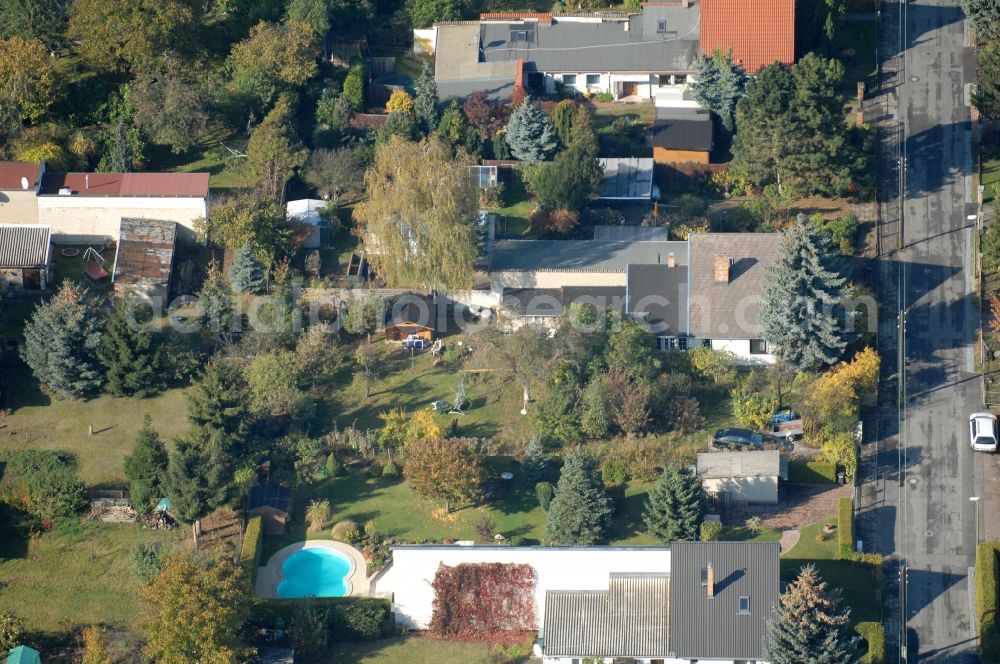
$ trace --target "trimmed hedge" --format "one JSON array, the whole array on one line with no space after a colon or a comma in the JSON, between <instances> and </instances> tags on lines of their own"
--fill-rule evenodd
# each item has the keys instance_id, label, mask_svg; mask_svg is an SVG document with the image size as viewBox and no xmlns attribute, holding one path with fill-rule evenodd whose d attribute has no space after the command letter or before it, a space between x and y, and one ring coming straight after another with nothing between
<instances>
[{"instance_id":1,"label":"trimmed hedge","mask_svg":"<svg viewBox=\"0 0 1000 664\"><path fill-rule=\"evenodd\" d=\"M818 484L832 484L836 482L836 464L832 462L825 462L813 461L809 462L795 461L790 461L788 465L788 482L793 483Z\"/></svg>"},{"instance_id":2,"label":"trimmed hedge","mask_svg":"<svg viewBox=\"0 0 1000 664\"><path fill-rule=\"evenodd\" d=\"M297 613L307 606L327 615L327 628L332 639L338 641L366 641L382 639L393 635L394 628L391 616L391 603L386 599L367 597L330 597L326 598L311 598L307 601L296 599L258 599L252 610L255 619L272 621L279 618L287 624L293 623Z\"/></svg>"},{"instance_id":3,"label":"trimmed hedge","mask_svg":"<svg viewBox=\"0 0 1000 664\"><path fill-rule=\"evenodd\" d=\"M841 559L850 560L854 558L854 541L855 543L854 527L853 498L845 497L839 500L838 505L838 535L839 555Z\"/></svg>"},{"instance_id":4,"label":"trimmed hedge","mask_svg":"<svg viewBox=\"0 0 1000 664\"><path fill-rule=\"evenodd\" d=\"M867 643L867 651L864 656L860 659L861 664L885 664L886 660L885 629L882 624L874 622L861 622L856 625L855 629L858 633Z\"/></svg>"},{"instance_id":5,"label":"trimmed hedge","mask_svg":"<svg viewBox=\"0 0 1000 664\"><path fill-rule=\"evenodd\" d=\"M261 515L255 515L248 520L243 539L240 556L240 564L246 573L252 590L254 586L262 552L262 519Z\"/></svg>"},{"instance_id":6,"label":"trimmed hedge","mask_svg":"<svg viewBox=\"0 0 1000 664\"><path fill-rule=\"evenodd\" d=\"M1000 555L1000 542L980 542L976 551L975 571L976 595L980 642L980 654L983 662L1000 662L1000 628L997 623L997 611L998 555Z\"/></svg>"}]
</instances>

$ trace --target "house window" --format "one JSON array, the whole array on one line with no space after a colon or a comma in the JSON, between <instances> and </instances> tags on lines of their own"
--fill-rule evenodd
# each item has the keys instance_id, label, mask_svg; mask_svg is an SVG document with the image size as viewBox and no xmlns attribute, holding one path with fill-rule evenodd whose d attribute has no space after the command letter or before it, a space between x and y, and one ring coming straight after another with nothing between
<instances>
[{"instance_id":1,"label":"house window","mask_svg":"<svg viewBox=\"0 0 1000 664\"><path fill-rule=\"evenodd\" d=\"M702 568L701 571L700 578L700 582L702 586L707 586L707 568Z\"/></svg>"},{"instance_id":2,"label":"house window","mask_svg":"<svg viewBox=\"0 0 1000 664\"><path fill-rule=\"evenodd\" d=\"M533 31L529 30L512 30L510 33L510 41L516 43L525 43L531 41L533 37Z\"/></svg>"},{"instance_id":3,"label":"house window","mask_svg":"<svg viewBox=\"0 0 1000 664\"><path fill-rule=\"evenodd\" d=\"M587 86L595 86L600 85L600 74L586 74L586 82Z\"/></svg>"},{"instance_id":4,"label":"house window","mask_svg":"<svg viewBox=\"0 0 1000 664\"><path fill-rule=\"evenodd\" d=\"M767 342L762 339L750 339L750 354L769 354L768 346Z\"/></svg>"},{"instance_id":5,"label":"house window","mask_svg":"<svg viewBox=\"0 0 1000 664\"><path fill-rule=\"evenodd\" d=\"M658 337L658 346L660 351L681 350L688 350L688 337Z\"/></svg>"},{"instance_id":6,"label":"house window","mask_svg":"<svg viewBox=\"0 0 1000 664\"><path fill-rule=\"evenodd\" d=\"M657 20L657 33L662 34L667 32L667 20Z\"/></svg>"},{"instance_id":7,"label":"house window","mask_svg":"<svg viewBox=\"0 0 1000 664\"><path fill-rule=\"evenodd\" d=\"M658 83L660 87L673 85L672 75L658 75Z\"/></svg>"},{"instance_id":8,"label":"house window","mask_svg":"<svg viewBox=\"0 0 1000 664\"><path fill-rule=\"evenodd\" d=\"M739 596L739 614L745 615L750 613L750 600L749 596Z\"/></svg>"},{"instance_id":9,"label":"house window","mask_svg":"<svg viewBox=\"0 0 1000 664\"><path fill-rule=\"evenodd\" d=\"M573 86L575 86L577 81L577 74L562 74L562 80L563 84Z\"/></svg>"}]
</instances>

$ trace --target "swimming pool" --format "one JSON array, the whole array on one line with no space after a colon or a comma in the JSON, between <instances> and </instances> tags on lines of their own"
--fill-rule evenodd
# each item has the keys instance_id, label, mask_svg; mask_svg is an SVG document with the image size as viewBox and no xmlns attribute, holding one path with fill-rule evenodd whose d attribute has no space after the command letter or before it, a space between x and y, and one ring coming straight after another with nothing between
<instances>
[{"instance_id":1,"label":"swimming pool","mask_svg":"<svg viewBox=\"0 0 1000 664\"><path fill-rule=\"evenodd\" d=\"M280 565L283 578L278 584L274 594L282 598L321 597L340 597L350 594L350 586L347 579L353 572L353 561L343 553L324 547L311 547L294 552Z\"/></svg>"}]
</instances>

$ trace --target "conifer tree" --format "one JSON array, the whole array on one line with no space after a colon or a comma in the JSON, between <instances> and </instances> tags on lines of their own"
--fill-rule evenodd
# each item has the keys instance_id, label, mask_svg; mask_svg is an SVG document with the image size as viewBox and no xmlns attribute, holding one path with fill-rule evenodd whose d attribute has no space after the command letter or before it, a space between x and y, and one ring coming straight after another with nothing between
<instances>
[{"instance_id":1,"label":"conifer tree","mask_svg":"<svg viewBox=\"0 0 1000 664\"><path fill-rule=\"evenodd\" d=\"M556 136L555 131L550 120L538 104L530 97L526 97L522 103L514 110L507 125L506 142L513 156L519 160L532 163L547 160L556 148Z\"/></svg>"},{"instance_id":2,"label":"conifer tree","mask_svg":"<svg viewBox=\"0 0 1000 664\"><path fill-rule=\"evenodd\" d=\"M577 451L567 456L557 485L556 494L549 508L545 532L550 543L560 545L592 545L605 540L613 508L605 491L597 463L591 455L583 451Z\"/></svg>"},{"instance_id":3,"label":"conifer tree","mask_svg":"<svg viewBox=\"0 0 1000 664\"><path fill-rule=\"evenodd\" d=\"M146 414L131 455L124 458L124 473L128 483L131 500L137 511L143 513L155 506L156 502L162 495L169 460L167 451L157 432L152 428L151 419Z\"/></svg>"},{"instance_id":4,"label":"conifer tree","mask_svg":"<svg viewBox=\"0 0 1000 664\"><path fill-rule=\"evenodd\" d=\"M264 269L251 246L248 242L242 246L235 255L229 274L233 290L239 292L259 293L264 290L265 282Z\"/></svg>"},{"instance_id":5,"label":"conifer tree","mask_svg":"<svg viewBox=\"0 0 1000 664\"><path fill-rule=\"evenodd\" d=\"M208 266L207 274L201 289L197 294L197 301L202 313L202 323L216 338L221 343L228 341L232 333L237 331L237 324L236 309L232 289L223 272L219 270L216 263L213 259Z\"/></svg>"},{"instance_id":6,"label":"conifer tree","mask_svg":"<svg viewBox=\"0 0 1000 664\"><path fill-rule=\"evenodd\" d=\"M709 57L704 58L696 64L696 82L691 86L695 99L703 106L715 112L721 120L723 126L730 134L735 128L735 114L737 103L743 95L746 82L746 75L743 68L733 62L732 51L724 53L717 47Z\"/></svg>"},{"instance_id":7,"label":"conifer tree","mask_svg":"<svg viewBox=\"0 0 1000 664\"><path fill-rule=\"evenodd\" d=\"M581 402L581 431L591 439L603 439L610 431L612 424L612 417L607 398L605 386L600 376L595 376L587 385L583 392Z\"/></svg>"},{"instance_id":8,"label":"conifer tree","mask_svg":"<svg viewBox=\"0 0 1000 664\"><path fill-rule=\"evenodd\" d=\"M648 496L643 517L645 532L666 544L676 541L688 541L697 540L699 536L699 528L702 516L701 497L701 483L697 474L691 470L678 465L670 465L663 472Z\"/></svg>"},{"instance_id":9,"label":"conifer tree","mask_svg":"<svg viewBox=\"0 0 1000 664\"><path fill-rule=\"evenodd\" d=\"M830 267L829 240L800 214L795 222L782 234L779 259L768 270L759 316L761 334L779 358L799 370L815 370L832 364L839 360L847 344L846 333L837 320L836 313L844 295L845 279Z\"/></svg>"},{"instance_id":10,"label":"conifer tree","mask_svg":"<svg viewBox=\"0 0 1000 664\"><path fill-rule=\"evenodd\" d=\"M766 659L773 664L854 664L859 661L857 640L848 634L849 622L849 610L841 610L839 606L840 592L830 590L827 583L820 578L814 566L810 564L803 567L797 577L781 596L767 624L765 643Z\"/></svg>"},{"instance_id":11,"label":"conifer tree","mask_svg":"<svg viewBox=\"0 0 1000 664\"><path fill-rule=\"evenodd\" d=\"M175 441L174 451L170 455L164 486L171 503L171 512L182 521L190 523L207 513L207 493L205 472L206 456L205 451L199 445L182 438Z\"/></svg>"},{"instance_id":12,"label":"conifer tree","mask_svg":"<svg viewBox=\"0 0 1000 664\"><path fill-rule=\"evenodd\" d=\"M572 99L564 99L557 104L553 111L553 126L558 137L563 146L568 146L571 139L571 134L577 110L577 105Z\"/></svg>"},{"instance_id":13,"label":"conifer tree","mask_svg":"<svg viewBox=\"0 0 1000 664\"><path fill-rule=\"evenodd\" d=\"M437 107L439 103L436 82L429 63L425 62L415 85L415 97L413 105L413 111L422 130L426 134L433 130L438 124L438 118Z\"/></svg>"},{"instance_id":14,"label":"conifer tree","mask_svg":"<svg viewBox=\"0 0 1000 664\"><path fill-rule=\"evenodd\" d=\"M52 299L37 306L24 329L25 342L20 355L43 387L61 397L80 397L95 392L101 385L104 373L97 356L97 349L100 344L100 315L96 303L82 286L66 280Z\"/></svg>"},{"instance_id":15,"label":"conifer tree","mask_svg":"<svg viewBox=\"0 0 1000 664\"><path fill-rule=\"evenodd\" d=\"M538 482L544 480L548 475L550 464L544 449L540 441L537 437L532 437L527 448L525 457L522 463L522 468L525 480L529 485L533 485Z\"/></svg>"},{"instance_id":16,"label":"conifer tree","mask_svg":"<svg viewBox=\"0 0 1000 664\"><path fill-rule=\"evenodd\" d=\"M124 297L117 302L115 310L108 319L97 352L98 357L105 368L105 391L114 396L137 396L144 397L155 392L161 383L163 365L161 349L150 332L142 328L141 313L136 307L142 305L132 298Z\"/></svg>"},{"instance_id":17,"label":"conifer tree","mask_svg":"<svg viewBox=\"0 0 1000 664\"><path fill-rule=\"evenodd\" d=\"M189 407L188 419L195 429L216 431L222 433L229 443L236 448L247 443L252 419L247 386L240 370L224 359L216 359L209 362L200 381L196 383L188 397Z\"/></svg>"}]
</instances>

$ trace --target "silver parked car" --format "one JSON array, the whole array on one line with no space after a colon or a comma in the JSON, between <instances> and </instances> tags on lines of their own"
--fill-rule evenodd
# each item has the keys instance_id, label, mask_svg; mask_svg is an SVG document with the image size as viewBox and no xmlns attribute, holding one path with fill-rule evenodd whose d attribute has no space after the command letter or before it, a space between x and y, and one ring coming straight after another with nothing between
<instances>
[{"instance_id":1,"label":"silver parked car","mask_svg":"<svg viewBox=\"0 0 1000 664\"><path fill-rule=\"evenodd\" d=\"M997 452L998 444L997 417L991 413L981 412L972 414L969 421L970 431L970 442L972 449L976 451L993 452Z\"/></svg>"}]
</instances>

